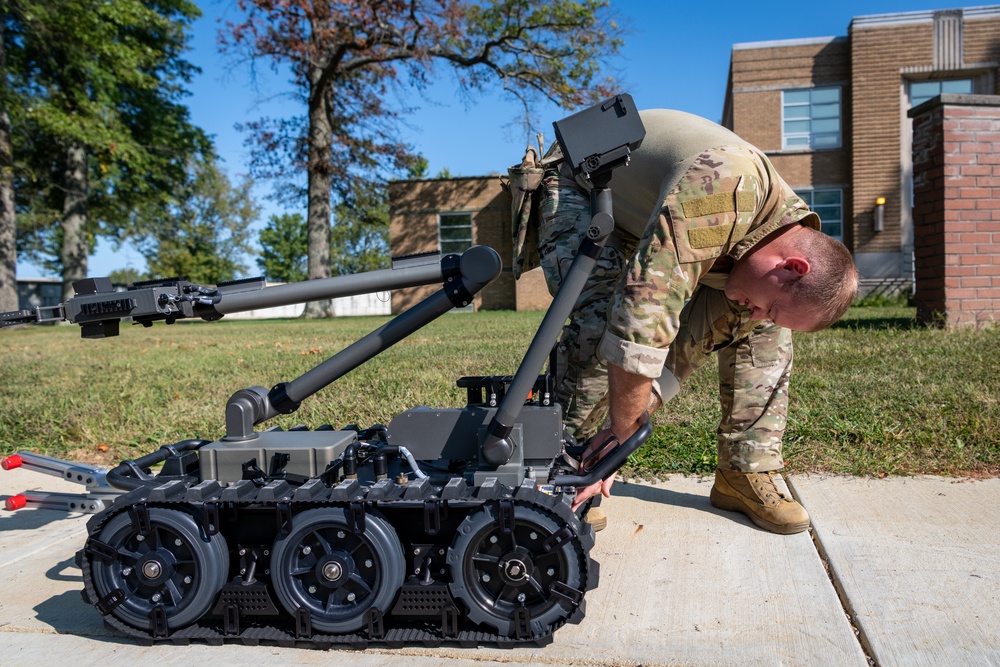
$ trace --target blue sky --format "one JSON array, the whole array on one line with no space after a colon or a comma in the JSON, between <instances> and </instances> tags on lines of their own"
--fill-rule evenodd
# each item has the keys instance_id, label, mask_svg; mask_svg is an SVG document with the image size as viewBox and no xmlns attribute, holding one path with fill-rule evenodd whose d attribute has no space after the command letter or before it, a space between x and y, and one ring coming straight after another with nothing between
<instances>
[{"instance_id":1,"label":"blue sky","mask_svg":"<svg viewBox=\"0 0 1000 667\"><path fill-rule=\"evenodd\" d=\"M948 1L888 0L813 2L774 0L758 3L720 1L705 4L667 0L610 0L628 33L615 67L640 108L663 107L683 110L720 121L732 44L794 38L846 36L851 17L978 5ZM188 60L203 70L191 86L188 101L193 121L213 136L225 170L234 178L246 172L249 152L234 124L266 116L282 117L302 112L288 96L287 78L261 66L253 79L248 67L218 53L216 37L225 20L238 21L240 15L234 0L196 0L204 13L194 26ZM453 175L473 176L500 173L519 158L531 136L514 124L520 108L496 93L467 104L456 100L450 72L442 67L440 80L418 102L420 109L410 117L403 136L428 159L430 176L446 168ZM126 247L116 252L102 241L88 263L90 276L99 276L130 265L143 270L145 262L135 250ZM260 181L255 190L264 212L255 228L262 228L269 216L285 210L266 200L271 184ZM569 113L551 106L535 110L548 144L552 141L551 122ZM46 276L41 267L19 262L17 270L19 278ZM257 273L252 260L247 262L250 276Z\"/></svg>"}]
</instances>

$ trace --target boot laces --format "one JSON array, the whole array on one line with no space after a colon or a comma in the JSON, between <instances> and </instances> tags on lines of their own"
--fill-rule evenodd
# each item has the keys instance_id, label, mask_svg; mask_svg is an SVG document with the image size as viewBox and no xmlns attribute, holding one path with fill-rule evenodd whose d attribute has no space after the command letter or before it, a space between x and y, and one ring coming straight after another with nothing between
<instances>
[{"instance_id":1,"label":"boot laces","mask_svg":"<svg viewBox=\"0 0 1000 667\"><path fill-rule=\"evenodd\" d=\"M754 486L762 500L766 502L770 501L775 504L785 499L785 495L779 490L771 473L757 473L753 475L754 479Z\"/></svg>"}]
</instances>

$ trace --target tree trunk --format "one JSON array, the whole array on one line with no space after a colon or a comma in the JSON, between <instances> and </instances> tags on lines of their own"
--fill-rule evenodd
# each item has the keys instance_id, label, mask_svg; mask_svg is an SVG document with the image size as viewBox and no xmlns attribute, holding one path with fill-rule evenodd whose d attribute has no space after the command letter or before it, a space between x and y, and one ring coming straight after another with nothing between
<instances>
[{"instance_id":1,"label":"tree trunk","mask_svg":"<svg viewBox=\"0 0 1000 667\"><path fill-rule=\"evenodd\" d=\"M18 293L16 281L16 223L14 203L13 168L13 151L10 133L10 118L6 109L0 109L0 311L18 310ZM0 72L6 82L6 52L2 32L0 32ZM6 11L2 16L6 20Z\"/></svg>"},{"instance_id":2,"label":"tree trunk","mask_svg":"<svg viewBox=\"0 0 1000 667\"><path fill-rule=\"evenodd\" d=\"M72 283L87 277L88 244L85 229L87 214L87 158L84 146L78 142L72 142L66 152L66 164L64 174L65 192L63 206L63 219L62 223L63 237L60 255L63 273L63 301L71 298L74 294Z\"/></svg>"},{"instance_id":3,"label":"tree trunk","mask_svg":"<svg viewBox=\"0 0 1000 667\"><path fill-rule=\"evenodd\" d=\"M18 293L16 281L16 235L13 178L13 158L11 141L9 116L5 110L0 110L0 311L18 310Z\"/></svg>"},{"instance_id":4,"label":"tree trunk","mask_svg":"<svg viewBox=\"0 0 1000 667\"><path fill-rule=\"evenodd\" d=\"M309 114L308 161L308 198L307 221L308 243L308 279L330 278L330 242L332 134L326 95L314 87L310 92ZM332 301L326 301L307 303L303 316L309 318L333 317ZM320 68L313 68L310 77L310 84L318 84L321 74Z\"/></svg>"}]
</instances>

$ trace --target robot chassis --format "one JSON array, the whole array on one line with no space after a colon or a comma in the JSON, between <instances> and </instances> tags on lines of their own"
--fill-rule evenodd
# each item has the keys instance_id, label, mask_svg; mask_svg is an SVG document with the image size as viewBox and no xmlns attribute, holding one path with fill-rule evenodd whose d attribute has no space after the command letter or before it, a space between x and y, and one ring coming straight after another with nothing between
<instances>
[{"instance_id":1,"label":"robot chassis","mask_svg":"<svg viewBox=\"0 0 1000 667\"><path fill-rule=\"evenodd\" d=\"M8 510L27 505L93 513L84 547L75 555L84 579L83 600L97 609L112 630L147 644L158 641L364 647L372 642L395 647L410 643L508 646L549 643L556 628L583 619L585 593L598 585L599 566L590 556L594 531L571 508L577 488L611 476L650 435L650 423L583 472L566 459L560 406L552 400L552 373L539 375L613 225L609 184L613 170L624 165L645 134L631 97L623 94L553 124L570 166L592 182L593 219L574 263L514 376L460 378L469 400L463 409L411 408L386 425L253 430L275 415L293 413L303 400L454 307L463 307L501 271L500 257L491 248L476 245L460 255L421 255L395 260L390 270L268 287L259 279L203 287L180 280L141 283L119 293L103 278L75 282L75 296L60 306L0 314L0 326L63 320L80 324L85 339L117 335L122 317L145 326L194 317L212 321L238 311L442 282L438 291L296 379L269 389L255 386L236 392L226 404L226 434L217 441L187 439L106 471L26 452L3 459L5 470L22 466L86 485L86 494L25 493L6 499Z\"/></svg>"}]
</instances>

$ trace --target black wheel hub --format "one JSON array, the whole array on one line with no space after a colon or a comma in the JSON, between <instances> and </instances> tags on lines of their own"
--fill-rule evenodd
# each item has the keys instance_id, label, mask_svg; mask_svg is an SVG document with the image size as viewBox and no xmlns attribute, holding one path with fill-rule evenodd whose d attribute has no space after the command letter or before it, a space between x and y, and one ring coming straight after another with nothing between
<instances>
[{"instance_id":1,"label":"black wheel hub","mask_svg":"<svg viewBox=\"0 0 1000 667\"><path fill-rule=\"evenodd\" d=\"M318 584L326 588L336 589L345 585L356 572L355 563L348 553L338 550L319 559L315 567L315 577Z\"/></svg>"},{"instance_id":2,"label":"black wheel hub","mask_svg":"<svg viewBox=\"0 0 1000 667\"><path fill-rule=\"evenodd\" d=\"M147 554L137 562L134 568L134 572L142 585L156 587L171 579L175 572L175 559L172 553L162 548Z\"/></svg>"},{"instance_id":3,"label":"black wheel hub","mask_svg":"<svg viewBox=\"0 0 1000 667\"><path fill-rule=\"evenodd\" d=\"M509 586L520 587L528 584L533 576L534 566L531 554L528 550L521 547L517 547L501 557L497 563L498 571L502 580Z\"/></svg>"}]
</instances>

